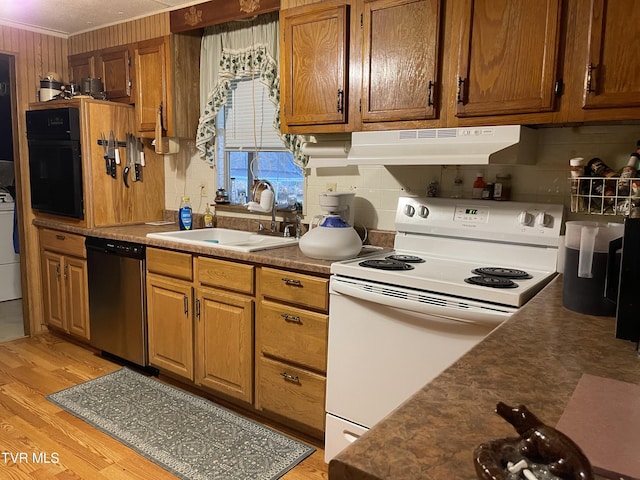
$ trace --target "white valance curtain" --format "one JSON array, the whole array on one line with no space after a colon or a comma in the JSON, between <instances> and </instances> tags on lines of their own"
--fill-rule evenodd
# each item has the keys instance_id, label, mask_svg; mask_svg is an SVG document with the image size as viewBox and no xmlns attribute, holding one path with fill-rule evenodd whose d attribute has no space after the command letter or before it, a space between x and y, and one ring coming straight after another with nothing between
<instances>
[{"instance_id":1,"label":"white valance curtain","mask_svg":"<svg viewBox=\"0 0 640 480\"><path fill-rule=\"evenodd\" d=\"M201 50L200 87L200 98L201 114L196 139L196 145L200 153L201 158L212 165L216 164L216 123L217 113L226 102L232 79L257 76L268 91L269 98L276 108L274 127L280 132L280 98L278 60L279 55L278 12L260 16L250 21L242 21L230 22L206 28L203 36ZM301 139L296 135L280 134L284 144L293 154L294 162L303 168L307 164L307 157L301 154Z\"/></svg>"}]
</instances>

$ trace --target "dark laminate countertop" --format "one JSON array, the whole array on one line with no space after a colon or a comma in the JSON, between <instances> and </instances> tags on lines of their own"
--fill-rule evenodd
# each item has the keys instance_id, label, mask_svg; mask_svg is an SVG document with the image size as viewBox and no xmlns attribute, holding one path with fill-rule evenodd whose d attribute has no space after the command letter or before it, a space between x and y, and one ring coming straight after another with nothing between
<instances>
[{"instance_id":1,"label":"dark laminate countertop","mask_svg":"<svg viewBox=\"0 0 640 480\"><path fill-rule=\"evenodd\" d=\"M178 224L157 226L145 224L128 225L113 227L83 228L61 222L39 219L35 219L34 224L38 226L89 236L94 236L116 240L134 242L152 246L166 248L217 257L226 259L284 268L317 274L329 275L331 261L312 259L303 255L298 246L292 246L246 253L219 248L191 245L146 237L147 233L174 231L178 229Z\"/></svg>"},{"instance_id":2,"label":"dark laminate countertop","mask_svg":"<svg viewBox=\"0 0 640 480\"><path fill-rule=\"evenodd\" d=\"M639 384L640 380L640 362L634 343L614 338L615 318L582 315L565 309L562 305L562 279L560 275L513 317L438 377L424 387L397 409L334 459L329 466L329 479L434 479L443 480L476 478L473 463L473 449L481 443L504 436L517 436L513 428L494 412L496 402L501 401L511 405L524 404L546 423L555 426L583 373Z\"/></svg>"}]
</instances>

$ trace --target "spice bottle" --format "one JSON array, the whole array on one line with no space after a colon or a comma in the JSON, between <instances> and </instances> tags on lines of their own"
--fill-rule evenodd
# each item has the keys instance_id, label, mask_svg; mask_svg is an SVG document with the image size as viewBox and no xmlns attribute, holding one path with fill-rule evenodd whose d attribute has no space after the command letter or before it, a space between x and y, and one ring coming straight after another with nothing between
<instances>
[{"instance_id":1,"label":"spice bottle","mask_svg":"<svg viewBox=\"0 0 640 480\"><path fill-rule=\"evenodd\" d=\"M640 155L634 152L630 156L628 163L623 168L620 175L620 179L618 182L618 195L625 196L629 195L631 187L631 182L629 179L636 177L638 161L640 159Z\"/></svg>"},{"instance_id":2,"label":"spice bottle","mask_svg":"<svg viewBox=\"0 0 640 480\"><path fill-rule=\"evenodd\" d=\"M493 200L494 196L494 183L491 183L491 182L486 184L482 191L482 199L485 200Z\"/></svg>"},{"instance_id":3,"label":"spice bottle","mask_svg":"<svg viewBox=\"0 0 640 480\"><path fill-rule=\"evenodd\" d=\"M501 173L496 175L496 181L494 187L494 200L505 201L510 199L511 191L511 174Z\"/></svg>"},{"instance_id":4,"label":"spice bottle","mask_svg":"<svg viewBox=\"0 0 640 480\"><path fill-rule=\"evenodd\" d=\"M472 188L472 199L483 199L483 191L486 186L486 183L483 177L483 172L478 172Z\"/></svg>"},{"instance_id":5,"label":"spice bottle","mask_svg":"<svg viewBox=\"0 0 640 480\"><path fill-rule=\"evenodd\" d=\"M451 198L462 198L463 196L463 180L460 176L456 176L454 179L453 188Z\"/></svg>"}]
</instances>

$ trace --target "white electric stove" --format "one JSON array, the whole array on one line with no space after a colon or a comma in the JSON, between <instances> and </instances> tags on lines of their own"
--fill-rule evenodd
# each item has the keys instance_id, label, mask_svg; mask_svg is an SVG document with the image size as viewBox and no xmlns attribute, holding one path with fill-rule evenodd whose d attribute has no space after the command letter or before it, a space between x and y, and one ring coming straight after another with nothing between
<instances>
[{"instance_id":1,"label":"white electric stove","mask_svg":"<svg viewBox=\"0 0 640 480\"><path fill-rule=\"evenodd\" d=\"M400 197L397 208L394 252L343 261L332 264L327 383L327 413L325 457L327 461L460 357L511 316L546 285L556 274L563 205L457 199Z\"/></svg>"}]
</instances>

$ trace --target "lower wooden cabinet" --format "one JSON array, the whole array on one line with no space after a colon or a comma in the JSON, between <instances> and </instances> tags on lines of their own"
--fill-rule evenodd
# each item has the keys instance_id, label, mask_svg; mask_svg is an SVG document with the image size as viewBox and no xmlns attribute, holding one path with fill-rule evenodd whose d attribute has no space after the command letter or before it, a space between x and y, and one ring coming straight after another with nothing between
<instances>
[{"instance_id":1,"label":"lower wooden cabinet","mask_svg":"<svg viewBox=\"0 0 640 480\"><path fill-rule=\"evenodd\" d=\"M328 278L180 252L147 247L147 290L150 363L165 373L179 377L202 389L233 402L254 406L265 415L315 437L323 438L324 429L328 326Z\"/></svg>"},{"instance_id":2,"label":"lower wooden cabinet","mask_svg":"<svg viewBox=\"0 0 640 480\"><path fill-rule=\"evenodd\" d=\"M193 289L192 285L185 281L148 273L147 278L148 347L150 364L189 380L194 380L193 345L193 323L192 319Z\"/></svg>"},{"instance_id":3,"label":"lower wooden cabinet","mask_svg":"<svg viewBox=\"0 0 640 480\"><path fill-rule=\"evenodd\" d=\"M260 269L259 288L259 305L256 316L256 408L311 435L322 438L324 430L328 328L328 278L264 267Z\"/></svg>"},{"instance_id":4,"label":"lower wooden cabinet","mask_svg":"<svg viewBox=\"0 0 640 480\"><path fill-rule=\"evenodd\" d=\"M196 374L195 383L202 386L252 404L253 397L253 299L240 295L207 288L197 289L195 341L196 345Z\"/></svg>"},{"instance_id":5,"label":"lower wooden cabinet","mask_svg":"<svg viewBox=\"0 0 640 480\"><path fill-rule=\"evenodd\" d=\"M40 236L42 276L43 285L44 319L46 325L84 340L90 339L89 322L88 285L86 253L84 245L84 237L48 229L40 229Z\"/></svg>"},{"instance_id":6,"label":"lower wooden cabinet","mask_svg":"<svg viewBox=\"0 0 640 480\"><path fill-rule=\"evenodd\" d=\"M257 367L260 373L258 382L256 386L260 400L259 408L266 412L270 412L304 426L308 427L319 436L324 432L326 376L301 368L295 367L288 363L262 356Z\"/></svg>"}]
</instances>

